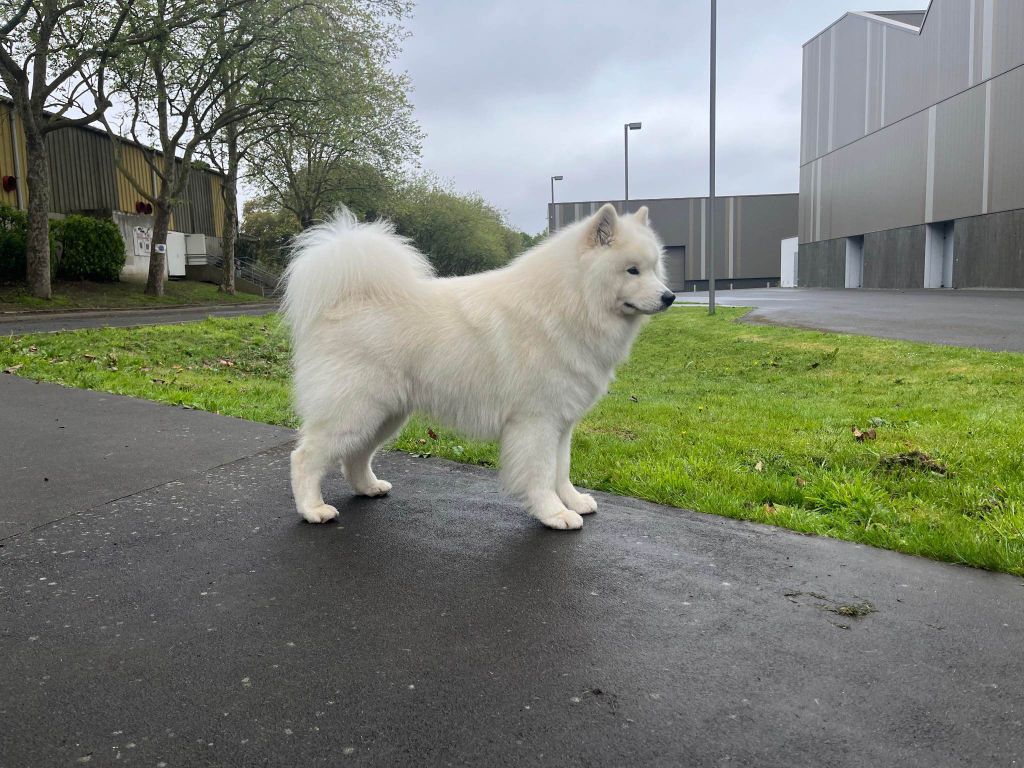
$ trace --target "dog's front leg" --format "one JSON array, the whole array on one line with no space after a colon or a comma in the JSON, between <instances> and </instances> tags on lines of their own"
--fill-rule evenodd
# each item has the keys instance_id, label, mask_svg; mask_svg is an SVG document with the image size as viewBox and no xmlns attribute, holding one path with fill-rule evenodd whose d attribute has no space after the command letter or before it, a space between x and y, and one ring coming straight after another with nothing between
<instances>
[{"instance_id":1,"label":"dog's front leg","mask_svg":"<svg viewBox=\"0 0 1024 768\"><path fill-rule=\"evenodd\" d=\"M559 441L557 471L557 494L566 507L580 515L585 515L594 513L598 507L596 501L591 495L578 492L572 484L570 479L571 441L573 427L569 427L562 434Z\"/></svg>"},{"instance_id":2,"label":"dog's front leg","mask_svg":"<svg viewBox=\"0 0 1024 768\"><path fill-rule=\"evenodd\" d=\"M560 432L542 419L537 418L517 421L506 425L502 432L501 441L502 478L507 490L522 499L528 506L530 513L548 527L559 529L578 529L582 527L582 517L564 505L557 491Z\"/></svg>"}]
</instances>

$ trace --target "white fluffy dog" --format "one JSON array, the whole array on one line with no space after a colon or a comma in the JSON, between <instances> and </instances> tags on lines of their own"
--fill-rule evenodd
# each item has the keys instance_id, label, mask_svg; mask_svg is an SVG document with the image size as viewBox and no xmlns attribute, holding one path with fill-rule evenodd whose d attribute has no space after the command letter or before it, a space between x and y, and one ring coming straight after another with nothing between
<instances>
[{"instance_id":1,"label":"white fluffy dog","mask_svg":"<svg viewBox=\"0 0 1024 768\"><path fill-rule=\"evenodd\" d=\"M597 505L592 496L579 493L570 482L570 444L574 426L607 389L616 365L624 359L647 316L670 307L675 297L663 284L661 243L649 225L647 208L620 217L609 203L587 219L562 230L500 269L465 277L436 279L427 260L385 222L359 224L348 211L300 236L295 256L287 271L284 310L293 335L295 402L301 425L298 444L291 457L291 481L298 512L309 522L321 524L339 513L322 499L321 482L331 464L339 460L349 483L358 494L381 497L393 487L373 473L370 462L378 447L395 434L413 411L420 411L467 435L483 439L500 438L504 488L525 502L536 519L554 529L578 529Z\"/></svg>"}]
</instances>

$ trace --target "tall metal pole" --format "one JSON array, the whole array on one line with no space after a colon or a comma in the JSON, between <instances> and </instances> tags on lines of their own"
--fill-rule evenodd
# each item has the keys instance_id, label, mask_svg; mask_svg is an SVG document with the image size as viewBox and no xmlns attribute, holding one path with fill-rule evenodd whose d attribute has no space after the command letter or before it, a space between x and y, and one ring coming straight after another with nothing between
<instances>
[{"instance_id":1,"label":"tall metal pole","mask_svg":"<svg viewBox=\"0 0 1024 768\"><path fill-rule=\"evenodd\" d=\"M628 141L629 125L624 123L624 149L625 167L624 178L625 184L624 199L627 203L629 199L628 184L628 171L629 167L628 160Z\"/></svg>"},{"instance_id":2,"label":"tall metal pole","mask_svg":"<svg viewBox=\"0 0 1024 768\"><path fill-rule=\"evenodd\" d=\"M716 149L716 48L717 26L717 0L711 0L710 76L710 184L708 214L708 240L710 247L710 257L708 261L709 301L709 314L715 315L715 218L714 214L716 193L715 184Z\"/></svg>"}]
</instances>

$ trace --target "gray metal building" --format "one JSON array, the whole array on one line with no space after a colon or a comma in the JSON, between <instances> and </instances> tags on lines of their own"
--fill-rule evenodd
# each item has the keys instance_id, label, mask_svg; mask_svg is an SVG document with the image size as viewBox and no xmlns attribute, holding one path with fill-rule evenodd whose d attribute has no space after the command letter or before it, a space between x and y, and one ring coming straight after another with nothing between
<instances>
[{"instance_id":1,"label":"gray metal building","mask_svg":"<svg viewBox=\"0 0 1024 768\"><path fill-rule=\"evenodd\" d=\"M1024 0L932 0L927 12L849 13L804 45L799 223L799 284L803 286L893 288L983 287L1024 288Z\"/></svg>"},{"instance_id":2,"label":"gray metal building","mask_svg":"<svg viewBox=\"0 0 1024 768\"><path fill-rule=\"evenodd\" d=\"M797 233L798 194L789 194L716 197L715 216L716 288L778 286L780 274L780 244L783 239L795 237ZM648 206L652 224L665 245L669 287L677 291L706 289L709 248L707 229L708 197L607 201L569 202L549 204L549 230L553 231L593 214L606 202L612 202L620 213L633 212L641 206Z\"/></svg>"}]
</instances>

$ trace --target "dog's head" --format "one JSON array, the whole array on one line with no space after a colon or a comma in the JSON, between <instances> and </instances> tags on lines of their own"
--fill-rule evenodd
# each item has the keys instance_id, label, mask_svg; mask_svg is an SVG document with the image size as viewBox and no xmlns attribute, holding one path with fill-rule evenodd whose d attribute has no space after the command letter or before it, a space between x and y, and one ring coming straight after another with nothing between
<instances>
[{"instance_id":1,"label":"dog's head","mask_svg":"<svg viewBox=\"0 0 1024 768\"><path fill-rule=\"evenodd\" d=\"M674 301L676 295L665 286L662 259L662 244L650 225L646 205L634 213L619 217L613 204L606 204L583 226L583 256L588 292L592 300L600 301L608 311L626 317L655 314L668 308Z\"/></svg>"}]
</instances>

